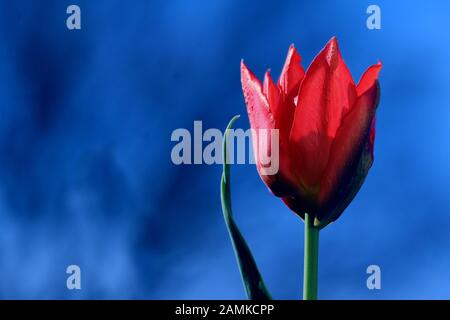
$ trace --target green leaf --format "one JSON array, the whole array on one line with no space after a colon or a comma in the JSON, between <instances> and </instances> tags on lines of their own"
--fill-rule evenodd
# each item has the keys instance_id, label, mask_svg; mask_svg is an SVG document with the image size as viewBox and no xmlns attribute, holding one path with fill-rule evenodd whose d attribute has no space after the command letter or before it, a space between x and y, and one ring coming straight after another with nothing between
<instances>
[{"instance_id":1,"label":"green leaf","mask_svg":"<svg viewBox=\"0 0 450 320\"><path fill-rule=\"evenodd\" d=\"M223 172L221 182L221 197L222 209L225 221L231 240L240 271L244 286L248 299L255 300L270 300L271 297L266 287L250 250L245 240L235 222L232 213L230 183L230 166L228 162L227 137L229 131L234 123L239 118L239 114L231 120L226 129L223 141Z\"/></svg>"}]
</instances>

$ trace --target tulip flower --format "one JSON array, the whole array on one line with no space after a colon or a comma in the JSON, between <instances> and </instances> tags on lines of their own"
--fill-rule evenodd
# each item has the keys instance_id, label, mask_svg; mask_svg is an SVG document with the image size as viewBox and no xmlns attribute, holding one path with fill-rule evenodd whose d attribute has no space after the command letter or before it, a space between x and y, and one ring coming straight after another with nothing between
<instances>
[{"instance_id":1,"label":"tulip flower","mask_svg":"<svg viewBox=\"0 0 450 320\"><path fill-rule=\"evenodd\" d=\"M263 83L241 61L241 81L251 127L254 131L254 148L260 129L279 129L279 171L273 175L266 175L261 164L256 158L256 165L261 178L273 194L278 197L294 212L305 220L305 269L304 298L316 298L317 293L318 237L320 229L337 219L351 202L361 187L373 162L376 111L380 92L378 80L381 63L370 66L362 76L358 84L354 83L353 79L339 51L337 40L334 36L314 59L306 73L300 64L301 58L293 45L290 48L278 82L274 82L269 71L266 72ZM274 150L262 150L270 154ZM255 150L255 155L262 151Z\"/></svg>"}]
</instances>

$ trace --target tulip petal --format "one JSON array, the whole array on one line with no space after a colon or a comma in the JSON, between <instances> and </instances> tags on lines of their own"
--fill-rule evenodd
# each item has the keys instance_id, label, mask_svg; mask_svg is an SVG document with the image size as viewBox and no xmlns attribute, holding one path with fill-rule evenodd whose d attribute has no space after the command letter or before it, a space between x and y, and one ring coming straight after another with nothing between
<instances>
[{"instance_id":1,"label":"tulip petal","mask_svg":"<svg viewBox=\"0 0 450 320\"><path fill-rule=\"evenodd\" d=\"M264 165L261 161L260 156L264 155L268 156L272 156L271 145L272 147L271 132L260 130L263 129L270 130L275 128L275 122L269 106L269 102L263 91L264 91L260 81L256 77L246 66L242 60L241 65L241 81L251 128L253 129L252 136L253 147L256 164L257 169L262 179L269 188L277 182L277 175L267 175L263 169L268 164ZM261 150L258 149L262 146L267 149Z\"/></svg>"},{"instance_id":2,"label":"tulip petal","mask_svg":"<svg viewBox=\"0 0 450 320\"><path fill-rule=\"evenodd\" d=\"M280 87L285 95L291 98L295 97L297 95L300 83L304 76L304 70L300 63L301 61L301 57L298 53L293 44L292 44L289 49L284 66L281 73L278 83Z\"/></svg>"},{"instance_id":3,"label":"tulip petal","mask_svg":"<svg viewBox=\"0 0 450 320\"><path fill-rule=\"evenodd\" d=\"M356 90L354 82L348 69L340 54L336 38L332 38L325 47L316 57L308 69L300 87L297 106L290 135L290 141L301 171L300 179L305 186L313 192L317 191L323 174L327 165L331 148L332 142L344 117L356 102Z\"/></svg>"},{"instance_id":4,"label":"tulip petal","mask_svg":"<svg viewBox=\"0 0 450 320\"><path fill-rule=\"evenodd\" d=\"M269 104L269 107L271 111L275 118L276 118L277 114L279 111L280 100L281 98L280 91L278 87L274 82L272 76L271 78L270 70L267 70L264 77L263 88L263 92Z\"/></svg>"},{"instance_id":5,"label":"tulip petal","mask_svg":"<svg viewBox=\"0 0 450 320\"><path fill-rule=\"evenodd\" d=\"M241 61L241 82L250 122L252 129L274 129L274 120L270 109L268 100L263 92L261 83L251 71L247 67L243 61Z\"/></svg>"},{"instance_id":6,"label":"tulip petal","mask_svg":"<svg viewBox=\"0 0 450 320\"><path fill-rule=\"evenodd\" d=\"M357 194L364 182L370 168L371 168L373 161L373 156L369 139L365 145L362 152L355 170L349 179L345 181L339 194L342 197L340 201L332 202L328 203L328 208L323 209L319 212L330 212L324 219L323 215L319 215L319 219L316 220L315 225L321 229L330 223L338 219ZM373 125L374 121L372 121Z\"/></svg>"},{"instance_id":7,"label":"tulip petal","mask_svg":"<svg viewBox=\"0 0 450 320\"><path fill-rule=\"evenodd\" d=\"M372 154L375 131L375 113L379 98L379 86L377 81L372 86L372 87L366 90L363 95L359 97L354 107L346 116L334 140L330 154L329 162L322 180L318 200L319 205L321 208L318 213L319 221L325 217L334 219L341 213L354 197L361 186L373 160ZM336 206L339 207L339 212L336 211Z\"/></svg>"},{"instance_id":8,"label":"tulip petal","mask_svg":"<svg viewBox=\"0 0 450 320\"><path fill-rule=\"evenodd\" d=\"M264 177L263 178L273 194L280 197L290 193L291 191L296 189L296 181L294 177L294 169L291 163L289 155L289 137L292 120L294 114L295 106L292 99L283 99L279 88L274 82L268 69L265 75L263 86L263 92L267 99L274 119L274 127L279 130L278 158L279 164L279 170L276 176ZM270 151L271 155L274 156L271 149ZM258 169L261 175L260 167ZM260 134L258 138L262 138Z\"/></svg>"},{"instance_id":9,"label":"tulip petal","mask_svg":"<svg viewBox=\"0 0 450 320\"><path fill-rule=\"evenodd\" d=\"M357 95L358 97L362 95L366 91L372 87L377 79L378 79L378 75L382 67L382 63L378 62L377 64L371 66L365 71L360 80L357 86Z\"/></svg>"}]
</instances>

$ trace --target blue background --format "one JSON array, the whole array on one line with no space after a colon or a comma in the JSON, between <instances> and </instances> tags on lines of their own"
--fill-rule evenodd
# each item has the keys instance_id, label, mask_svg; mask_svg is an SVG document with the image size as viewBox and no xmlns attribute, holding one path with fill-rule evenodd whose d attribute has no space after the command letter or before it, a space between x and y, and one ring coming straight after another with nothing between
<instances>
[{"instance_id":1,"label":"blue background","mask_svg":"<svg viewBox=\"0 0 450 320\"><path fill-rule=\"evenodd\" d=\"M375 162L361 191L340 219L320 233L319 297L323 299L385 299L450 298L450 178L449 159L450 45L448 41L449 3L445 1L152 1L0 1L0 298L110 298L177 299L246 298L220 210L219 183L222 168L218 165L174 166L171 161L171 132L178 127L193 130L193 120L203 120L203 128L224 128L234 114L244 115L235 126L247 129L248 123L240 85L239 64L241 57L260 78L269 66L277 79L290 43L296 43L305 67L334 34L338 37L342 54L356 80L369 65L383 60L381 76L382 96L378 114ZM303 222L267 191L252 164L232 167L232 188L235 217L255 256L267 284L275 299L298 299L302 294ZM78 3L82 12L82 31L69 31L66 27L66 7ZM366 29L366 7L373 2L382 8L382 30ZM66 267L72 263L81 266L82 290L69 291L66 287ZM373 263L382 267L382 290L368 291L366 268Z\"/></svg>"}]
</instances>

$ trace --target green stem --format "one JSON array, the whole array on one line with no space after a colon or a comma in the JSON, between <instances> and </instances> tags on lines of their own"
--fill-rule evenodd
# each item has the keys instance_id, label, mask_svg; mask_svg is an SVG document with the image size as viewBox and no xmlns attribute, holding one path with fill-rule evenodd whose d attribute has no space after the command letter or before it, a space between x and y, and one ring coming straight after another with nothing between
<instances>
[{"instance_id":1,"label":"green stem","mask_svg":"<svg viewBox=\"0 0 450 320\"><path fill-rule=\"evenodd\" d=\"M305 219L304 224L305 224L304 259L304 281L303 300L317 300L318 274L318 258L319 236L319 229L316 227L314 227L314 219L309 214L305 214Z\"/></svg>"}]
</instances>

